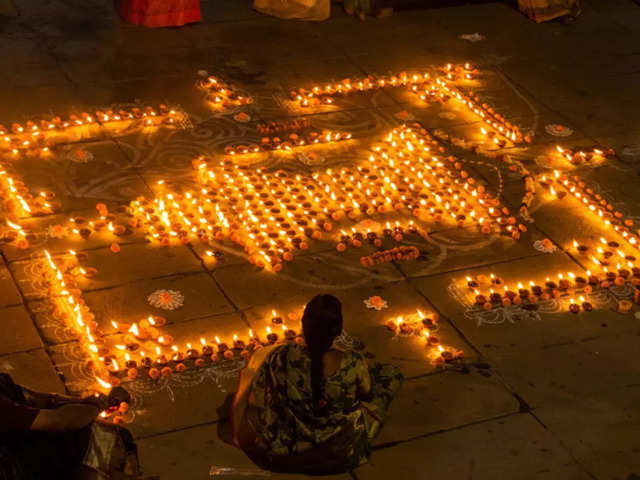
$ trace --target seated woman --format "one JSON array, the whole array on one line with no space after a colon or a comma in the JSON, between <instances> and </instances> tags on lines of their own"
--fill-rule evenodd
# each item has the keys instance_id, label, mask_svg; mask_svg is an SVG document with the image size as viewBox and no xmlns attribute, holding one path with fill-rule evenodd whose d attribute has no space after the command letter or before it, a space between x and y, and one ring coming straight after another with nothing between
<instances>
[{"instance_id":1,"label":"seated woman","mask_svg":"<svg viewBox=\"0 0 640 480\"><path fill-rule=\"evenodd\" d=\"M0 480L17 479L128 479L139 478L139 469L136 446L129 432L118 426L97 421L96 417L108 406L108 398L103 395L80 399L31 391L14 383L9 375L0 373Z\"/></svg>"},{"instance_id":2,"label":"seated woman","mask_svg":"<svg viewBox=\"0 0 640 480\"><path fill-rule=\"evenodd\" d=\"M235 443L242 448L255 460L270 469L313 474L333 473L350 470L366 462L371 452L370 440L379 432L392 399L402 383L403 376L394 366L380 365L368 368L362 354L333 347L334 340L341 333L343 324L340 300L330 295L318 295L307 304L302 319L303 333L306 345L287 343L263 348L255 352L242 374L232 409L232 426Z\"/></svg>"}]
</instances>

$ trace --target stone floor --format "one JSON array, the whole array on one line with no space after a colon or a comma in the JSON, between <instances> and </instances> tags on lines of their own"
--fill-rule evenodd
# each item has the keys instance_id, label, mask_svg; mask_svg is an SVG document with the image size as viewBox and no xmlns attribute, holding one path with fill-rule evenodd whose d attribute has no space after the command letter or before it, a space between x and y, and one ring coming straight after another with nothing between
<instances>
[{"instance_id":1,"label":"stone floor","mask_svg":"<svg viewBox=\"0 0 640 480\"><path fill-rule=\"evenodd\" d=\"M148 30L121 23L109 0L17 0L0 3L0 124L46 115L71 113L131 102L180 104L193 124L188 130L127 131L62 143L49 159L26 158L12 165L32 191L53 190L62 203L61 213L20 221L37 236L27 251L3 244L0 271L0 303L5 332L0 338L0 368L34 389L79 392L90 383L75 341L52 319L32 268L45 247L55 254L71 249L88 254L88 263L99 272L79 286L101 326L160 313L168 319L167 331L182 343L213 333L225 338L249 328L263 329L266 312L296 308L316 292L328 291L341 297L345 310L345 330L378 359L399 365L407 377L369 464L337 478L366 480L388 478L640 479L640 361L640 319L617 313L605 301L597 311L576 316L559 309L530 316L502 313L488 320L459 298L452 286L468 275L492 272L511 282L585 267L569 248L572 239L596 239L603 233L570 202L558 205L539 195L532 205L533 222L519 241L483 237L467 229L428 227L432 236L418 245L426 260L362 269L353 250L340 255L330 243L318 243L276 275L259 271L231 251L214 267L198 245L158 249L145 243L143 235L127 236L118 255L108 249L114 238L107 231L85 240L48 237L46 228L79 216L95 217L95 204L122 205L139 195L154 196L150 185L163 178L186 185L193 181L192 159L203 154L220 154L224 146L260 139L253 127L260 121L301 115L283 101L291 88L374 74L427 69L447 63L473 62L482 72L474 87L486 101L534 136L532 145L507 151L535 173L552 172L534 160L556 146L608 146L617 150L614 158L575 170L629 218L640 219L640 195L637 190L640 155L640 6L631 0L585 1L583 15L572 25L531 23L506 1L397 13L387 20L358 22L335 7L331 19L321 23L284 22L255 13L249 0L201 0L204 22L189 27ZM255 469L245 455L227 444L228 416L225 406L243 363L235 361L153 382L139 380L130 385L134 398L129 426L137 437L146 471L168 479L206 479L211 465ZM352 158L409 114L431 129L439 128L463 137L478 131L477 119L450 105L425 107L404 91L385 91L345 99L329 110L307 113L314 127L348 130L357 137L357 147L337 147L326 154L330 159ZM393 336L383 325L386 319L418 309L440 313L442 342L465 351L465 370L437 369L428 359L423 346L409 338ZM230 113L212 111L195 85L201 69L239 85L256 100L245 111L253 118L247 125L234 121ZM515 211L523 194L521 178L504 170L476 163L473 153L465 154L473 173ZM185 306L166 313L147 304L147 295L158 289L180 290ZM364 308L363 299L374 295L387 299L390 308L378 312ZM561 123L574 131L568 138L552 137L544 127ZM548 255L534 248L534 241L550 238L560 249ZM80 148L92 153L92 160L79 164L70 154ZM457 37L476 31L487 37L475 44ZM301 478L297 475L271 475L275 478Z\"/></svg>"}]
</instances>

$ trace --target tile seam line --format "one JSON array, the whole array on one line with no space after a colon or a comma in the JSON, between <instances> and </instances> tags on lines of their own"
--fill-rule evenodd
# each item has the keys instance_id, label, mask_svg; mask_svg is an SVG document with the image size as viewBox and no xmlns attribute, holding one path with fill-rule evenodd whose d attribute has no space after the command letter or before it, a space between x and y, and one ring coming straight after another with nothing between
<instances>
[{"instance_id":1,"label":"tile seam line","mask_svg":"<svg viewBox=\"0 0 640 480\"><path fill-rule=\"evenodd\" d=\"M195 270L191 271L165 274L159 276L153 277L142 278L125 282L123 283L90 289L80 289L83 294L89 293L106 291L128 286L137 283L148 281L160 280L172 277L185 276L194 276L203 273L199 270ZM38 296L24 296L27 302L45 301L48 297Z\"/></svg>"},{"instance_id":2,"label":"tile seam line","mask_svg":"<svg viewBox=\"0 0 640 480\"><path fill-rule=\"evenodd\" d=\"M222 286L211 270L207 266L203 259L198 255L193 246L189 244L187 248L201 265L203 270L204 270L205 274L209 276L215 284L219 291L223 296L227 302L231 305L235 313L239 314L242 320L248 328L252 328L246 316L245 312L236 305L236 304L222 287Z\"/></svg>"},{"instance_id":3,"label":"tile seam line","mask_svg":"<svg viewBox=\"0 0 640 480\"><path fill-rule=\"evenodd\" d=\"M135 439L137 441L145 440L158 437L165 435L176 433L192 429L197 428L214 425L226 422L230 420L227 418L220 418L218 419L199 423L167 430L165 431L148 434L146 435L136 436Z\"/></svg>"},{"instance_id":4,"label":"tile seam line","mask_svg":"<svg viewBox=\"0 0 640 480\"><path fill-rule=\"evenodd\" d=\"M463 429L507 418L518 415L524 415L524 413L519 411L514 411L470 422L465 424L439 429L425 434L413 436L401 441L397 441L387 442L373 447L372 450L375 451L385 450L396 446L439 435L444 434Z\"/></svg>"},{"instance_id":5,"label":"tile seam line","mask_svg":"<svg viewBox=\"0 0 640 480\"><path fill-rule=\"evenodd\" d=\"M31 353L40 350L44 350L45 346L39 346L41 347L36 347L27 349L14 351L12 352L8 352L0 354L0 358L2 358L17 354Z\"/></svg>"}]
</instances>

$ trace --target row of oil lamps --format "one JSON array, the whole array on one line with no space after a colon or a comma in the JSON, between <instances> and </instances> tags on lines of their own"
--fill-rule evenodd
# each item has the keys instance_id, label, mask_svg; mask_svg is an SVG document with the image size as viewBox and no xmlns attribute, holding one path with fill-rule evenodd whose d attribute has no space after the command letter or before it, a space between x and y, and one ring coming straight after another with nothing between
<instances>
[{"instance_id":1,"label":"row of oil lamps","mask_svg":"<svg viewBox=\"0 0 640 480\"><path fill-rule=\"evenodd\" d=\"M436 365L448 364L461 361L464 356L464 352L449 346L443 346L437 334L439 326L439 316L435 313L425 315L420 309L417 309L415 314L396 316L385 321L386 328L398 336L415 336L424 340L426 348L430 350L429 356L432 362Z\"/></svg>"},{"instance_id":2,"label":"row of oil lamps","mask_svg":"<svg viewBox=\"0 0 640 480\"><path fill-rule=\"evenodd\" d=\"M156 107L135 107L127 109L111 110L99 110L92 113L84 112L78 115L71 115L67 118L56 117L47 120L29 121L23 124L13 123L9 129L0 125L0 151L5 150L16 156L21 154L32 155L41 155L50 153L50 148L60 134L73 128L86 127L105 129L115 127L126 122L139 122L144 126L152 126L173 125L179 123L184 114L178 110L170 108L165 105L160 105Z\"/></svg>"},{"instance_id":3,"label":"row of oil lamps","mask_svg":"<svg viewBox=\"0 0 640 480\"><path fill-rule=\"evenodd\" d=\"M241 94L229 84L214 76L209 76L199 81L199 87L207 92L207 100L213 104L219 106L226 108L245 105L251 103L252 100L249 96Z\"/></svg>"},{"instance_id":4,"label":"row of oil lamps","mask_svg":"<svg viewBox=\"0 0 640 480\"><path fill-rule=\"evenodd\" d=\"M346 132L323 130L322 132L312 131L304 135L295 133L291 133L286 140L276 137L263 137L260 144L256 144L229 146L225 147L224 153L228 155L241 155L272 151L290 151L298 147L337 143L352 139L352 134Z\"/></svg>"},{"instance_id":5,"label":"row of oil lamps","mask_svg":"<svg viewBox=\"0 0 640 480\"><path fill-rule=\"evenodd\" d=\"M290 99L299 102L300 106L305 107L323 104L330 104L334 103L334 97L389 88L406 87L425 83L432 77L427 73L412 73L402 72L396 75L386 76L370 76L352 81L348 77L338 82L314 86L310 89L300 88L295 89L290 92ZM448 64L441 69L447 79L452 80L463 78L469 80L475 77L478 71L467 62L464 66Z\"/></svg>"},{"instance_id":6,"label":"row of oil lamps","mask_svg":"<svg viewBox=\"0 0 640 480\"><path fill-rule=\"evenodd\" d=\"M371 267L383 263L388 263L394 261L406 261L418 259L420 252L415 246L400 246L389 249L378 251L370 255L366 256L360 258L360 263L366 267Z\"/></svg>"},{"instance_id":7,"label":"row of oil lamps","mask_svg":"<svg viewBox=\"0 0 640 480\"><path fill-rule=\"evenodd\" d=\"M6 227L1 235L3 240L11 243L19 249L27 249L30 244L29 240L30 236L20 224L20 218L50 214L58 210L60 206L52 192L41 192L35 198L29 191L21 179L10 173L9 166L0 161L0 193L3 209L6 213L5 223Z\"/></svg>"},{"instance_id":8,"label":"row of oil lamps","mask_svg":"<svg viewBox=\"0 0 640 480\"><path fill-rule=\"evenodd\" d=\"M515 143L530 142L531 138L522 134L519 127L510 123L492 107L483 102L473 92L465 93L452 83L460 79L472 80L479 72L468 63L463 66L455 66L448 64L442 68L442 75L433 78L427 73L419 73L409 74L405 72L389 77L367 77L363 79L354 81L346 79L336 83L313 87L309 90L300 88L290 91L290 98L298 102L302 107L306 107L323 104L333 104L335 96L343 96L353 93L371 91L385 88L402 87L407 87L424 101L428 101L436 94L440 101L445 101L449 98L456 98L463 106L476 115L487 125L494 129L503 139L491 135L492 141L501 147L507 146L509 142Z\"/></svg>"},{"instance_id":9,"label":"row of oil lamps","mask_svg":"<svg viewBox=\"0 0 640 480\"><path fill-rule=\"evenodd\" d=\"M49 214L59 209L59 204L54 201L55 194L47 192L40 192L35 198L30 192L21 179L11 174L7 165L0 162L0 193L5 211L7 211L11 218L16 222L19 218Z\"/></svg>"},{"instance_id":10,"label":"row of oil lamps","mask_svg":"<svg viewBox=\"0 0 640 480\"><path fill-rule=\"evenodd\" d=\"M640 268L634 267L629 269L618 267L617 271L611 271L607 270L600 273L594 273L588 270L582 275L576 275L572 272L559 273L553 277L548 277L542 282L531 280L527 283L518 282L516 288L511 288L499 277L493 274L473 277L467 276L465 280L466 287L474 294L473 298L475 305L486 310L491 310L497 307L521 306L526 309L535 307L538 302L563 299L568 300L567 309L573 313L578 313L582 310L587 312L593 310L594 306L585 299L584 295L588 296L600 290L615 286L620 287L629 284L636 288L640 286ZM631 303L627 301L621 301L618 305L618 311L625 313L631 309ZM579 295L580 303L575 300L575 295Z\"/></svg>"},{"instance_id":11,"label":"row of oil lamps","mask_svg":"<svg viewBox=\"0 0 640 480\"><path fill-rule=\"evenodd\" d=\"M570 149L561 147L560 145L556 145L556 153L574 165L579 165L584 162L588 162L606 157L614 155L615 151L611 148L605 149L594 148L590 151L584 152L586 151L580 150L574 151Z\"/></svg>"}]
</instances>

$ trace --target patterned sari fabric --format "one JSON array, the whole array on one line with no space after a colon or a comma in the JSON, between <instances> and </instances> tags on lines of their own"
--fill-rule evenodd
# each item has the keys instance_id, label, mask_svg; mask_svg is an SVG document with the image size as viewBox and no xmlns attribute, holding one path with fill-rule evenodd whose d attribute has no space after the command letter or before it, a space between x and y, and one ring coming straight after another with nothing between
<instances>
[{"instance_id":1,"label":"patterned sari fabric","mask_svg":"<svg viewBox=\"0 0 640 480\"><path fill-rule=\"evenodd\" d=\"M379 431L394 395L400 387L403 379L402 374L393 366L376 364L370 371L372 387L366 403L358 398L359 386L367 367L361 355L355 352L345 352L340 369L323 381L323 409L321 415L316 414L312 407L311 378L311 360L305 348L291 343L274 349L264 361L253 380L248 409L255 412L254 429L270 463L281 468L291 467L296 470L307 473L323 473L350 470L366 462L370 455L370 441Z\"/></svg>"},{"instance_id":2,"label":"patterned sari fabric","mask_svg":"<svg viewBox=\"0 0 640 480\"><path fill-rule=\"evenodd\" d=\"M201 22L200 0L122 0L120 11L121 18L126 21L133 24L149 27L181 26L188 23Z\"/></svg>"},{"instance_id":3,"label":"patterned sari fabric","mask_svg":"<svg viewBox=\"0 0 640 480\"><path fill-rule=\"evenodd\" d=\"M83 429L65 432L21 431L5 432L0 434L0 480L15 480L68 479L73 477L73 473L83 465L106 475L121 474L140 475L136 446L131 435L127 430L114 425L96 421ZM7 374L0 374L0 395L17 404L22 405L27 401L20 386L15 384Z\"/></svg>"},{"instance_id":4,"label":"patterned sari fabric","mask_svg":"<svg viewBox=\"0 0 640 480\"><path fill-rule=\"evenodd\" d=\"M580 0L518 0L518 4L521 11L531 19L539 23L555 19L556 18L568 15L573 16L577 16L580 12Z\"/></svg>"}]
</instances>

